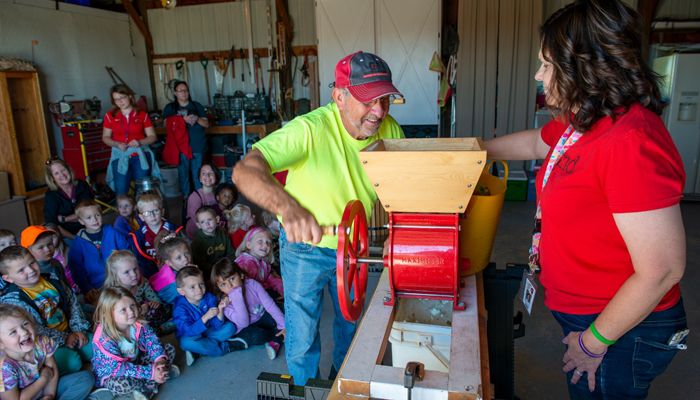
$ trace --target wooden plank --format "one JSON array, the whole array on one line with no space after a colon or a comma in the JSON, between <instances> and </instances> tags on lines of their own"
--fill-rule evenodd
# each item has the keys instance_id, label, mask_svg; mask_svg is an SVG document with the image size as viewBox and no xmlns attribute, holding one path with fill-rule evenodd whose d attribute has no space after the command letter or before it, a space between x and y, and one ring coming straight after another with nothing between
<instances>
[{"instance_id":1,"label":"wooden plank","mask_svg":"<svg viewBox=\"0 0 700 400\"><path fill-rule=\"evenodd\" d=\"M229 58L230 53L230 49L225 50L178 53L156 54L152 55L154 60L174 58L177 59L184 59L190 62L199 62L203 57L211 60L224 58L225 59ZM301 45L292 47L292 52L294 56L317 55L317 45ZM269 56L268 48L254 48L253 53L261 58L265 58ZM247 59L247 49L240 49L242 53L237 50L233 56L233 58L240 59Z\"/></svg>"},{"instance_id":2,"label":"wooden plank","mask_svg":"<svg viewBox=\"0 0 700 400\"><path fill-rule=\"evenodd\" d=\"M354 396L364 396L369 397L371 376L374 368L380 361L380 354L390 332L394 311L394 307L385 306L382 299L389 294L388 270L386 268L381 275L376 288L366 312L358 327L354 338L337 378L339 392Z\"/></svg>"},{"instance_id":3,"label":"wooden plank","mask_svg":"<svg viewBox=\"0 0 700 400\"><path fill-rule=\"evenodd\" d=\"M261 138L280 128L280 123L276 121L265 124L256 124L246 125L246 130L248 135L257 135ZM228 126L220 125L215 126L211 126L205 130L205 133L209 135L235 135L242 134L242 125L232 125ZM157 135L165 135L167 130L163 127L159 127L155 129Z\"/></svg>"},{"instance_id":4,"label":"wooden plank","mask_svg":"<svg viewBox=\"0 0 700 400\"><path fill-rule=\"evenodd\" d=\"M4 72L0 72L0 141L6 144L0 147L0 170L8 172L11 183L11 191L13 195L21 195L25 193L21 162L18 157L19 153L15 132L14 120L12 110L12 104L7 84L8 78L13 76L13 73Z\"/></svg>"},{"instance_id":5,"label":"wooden plank","mask_svg":"<svg viewBox=\"0 0 700 400\"><path fill-rule=\"evenodd\" d=\"M477 394L481 385L481 364L480 337L478 319L478 300L475 276L463 277L464 285L460 290L460 300L466 303L466 309L462 311L453 311L450 357L450 366L448 391L458 393L467 392Z\"/></svg>"},{"instance_id":6,"label":"wooden plank","mask_svg":"<svg viewBox=\"0 0 700 400\"><path fill-rule=\"evenodd\" d=\"M476 138L458 138L456 139L389 139L369 146L360 152L360 158L364 168L387 212L458 213L465 211L485 164L486 152Z\"/></svg>"}]
</instances>

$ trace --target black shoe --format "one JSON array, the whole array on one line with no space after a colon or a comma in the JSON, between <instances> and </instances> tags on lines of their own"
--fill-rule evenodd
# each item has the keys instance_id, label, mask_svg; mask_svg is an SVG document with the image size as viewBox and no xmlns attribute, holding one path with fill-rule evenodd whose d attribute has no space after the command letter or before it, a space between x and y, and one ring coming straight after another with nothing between
<instances>
[{"instance_id":1,"label":"black shoe","mask_svg":"<svg viewBox=\"0 0 700 400\"><path fill-rule=\"evenodd\" d=\"M335 380L337 376L337 372L336 368L332 365L328 376L328 380L332 381L336 381Z\"/></svg>"},{"instance_id":2,"label":"black shoe","mask_svg":"<svg viewBox=\"0 0 700 400\"><path fill-rule=\"evenodd\" d=\"M235 337L227 340L229 347L229 352L244 350L248 348L248 344L247 343L244 339Z\"/></svg>"}]
</instances>

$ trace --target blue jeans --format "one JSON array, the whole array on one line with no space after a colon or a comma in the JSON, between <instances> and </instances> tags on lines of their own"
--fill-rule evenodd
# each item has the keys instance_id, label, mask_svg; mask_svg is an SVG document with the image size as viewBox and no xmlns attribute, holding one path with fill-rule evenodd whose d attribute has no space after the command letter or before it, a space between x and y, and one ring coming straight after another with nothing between
<instances>
[{"instance_id":1,"label":"blue jeans","mask_svg":"<svg viewBox=\"0 0 700 400\"><path fill-rule=\"evenodd\" d=\"M112 163L112 168L114 179L114 185L116 194L126 194L128 191L132 180L139 180L150 176L150 168L146 169L141 169L140 158L137 156L129 158L129 166L126 174L120 174L118 171L118 160L114 160ZM149 154L145 154L148 160L148 164L151 165L151 158Z\"/></svg>"},{"instance_id":2,"label":"blue jeans","mask_svg":"<svg viewBox=\"0 0 700 400\"><path fill-rule=\"evenodd\" d=\"M587 377L585 373L575 386L570 383L574 371L566 373L570 399L598 399L602 400L617 399L643 399L647 397L650 384L655 377L662 374L680 348L667 345L669 338L676 332L687 328L686 318L682 298L676 305L667 310L652 313L644 320L621 337L614 345L610 346L596 373L595 392L588 391ZM552 311L555 318L562 327L565 336L572 331L582 331L588 328L598 315L574 315Z\"/></svg>"},{"instance_id":3,"label":"blue jeans","mask_svg":"<svg viewBox=\"0 0 700 400\"><path fill-rule=\"evenodd\" d=\"M81 371L61 376L59 379L56 392L58 400L83 400L89 395L94 385L95 380L94 375L89 371L83 370Z\"/></svg>"},{"instance_id":4,"label":"blue jeans","mask_svg":"<svg viewBox=\"0 0 700 400\"><path fill-rule=\"evenodd\" d=\"M280 260L285 294L286 344L285 351L288 368L296 385L305 385L307 380L318 376L321 345L319 327L322 310L323 290L328 286L334 310L333 337L334 342L333 359L333 366L339 370L352 340L356 328L355 323L346 321L342 315L339 306L336 282L336 250L318 247L303 243L287 243L285 231L281 229L280 238Z\"/></svg>"},{"instance_id":5,"label":"blue jeans","mask_svg":"<svg viewBox=\"0 0 700 400\"><path fill-rule=\"evenodd\" d=\"M218 328L209 328L200 336L180 337L180 345L181 349L205 356L220 356L229 353L229 347L227 341L236 333L236 328L234 324L230 322L226 322Z\"/></svg>"},{"instance_id":6,"label":"blue jeans","mask_svg":"<svg viewBox=\"0 0 700 400\"><path fill-rule=\"evenodd\" d=\"M191 181L194 185L194 191L202 187L198 174L203 162L203 153L193 153L192 159L188 160L184 154L180 153L178 169L178 178L181 192L185 198L191 193Z\"/></svg>"}]
</instances>

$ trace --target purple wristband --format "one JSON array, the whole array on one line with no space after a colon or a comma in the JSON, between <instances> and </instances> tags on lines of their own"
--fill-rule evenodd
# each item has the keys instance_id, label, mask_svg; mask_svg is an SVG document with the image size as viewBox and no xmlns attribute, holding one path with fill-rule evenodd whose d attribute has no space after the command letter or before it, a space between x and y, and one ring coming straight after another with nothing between
<instances>
[{"instance_id":1,"label":"purple wristband","mask_svg":"<svg viewBox=\"0 0 700 400\"><path fill-rule=\"evenodd\" d=\"M582 336L583 332L581 332L580 334L579 332L578 342L581 349L588 357L595 358L602 358L607 352L607 350L604 352L600 354L596 354L592 352L586 348L584 343L583 342Z\"/></svg>"}]
</instances>

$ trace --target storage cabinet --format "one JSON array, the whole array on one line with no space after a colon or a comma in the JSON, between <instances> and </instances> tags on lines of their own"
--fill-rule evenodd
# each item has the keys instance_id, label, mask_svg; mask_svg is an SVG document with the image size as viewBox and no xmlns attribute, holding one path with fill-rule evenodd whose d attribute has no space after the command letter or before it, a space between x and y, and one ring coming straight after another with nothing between
<instances>
[{"instance_id":1,"label":"storage cabinet","mask_svg":"<svg viewBox=\"0 0 700 400\"><path fill-rule=\"evenodd\" d=\"M37 72L21 71L0 71L0 170L9 172L12 195L26 197L27 208L33 210L29 214L29 224L43 224L43 197L47 189L44 176L45 161L50 157L50 153Z\"/></svg>"},{"instance_id":2,"label":"storage cabinet","mask_svg":"<svg viewBox=\"0 0 700 400\"><path fill-rule=\"evenodd\" d=\"M106 171L111 155L111 148L102 142L102 125L100 121L89 120L89 121L66 122L61 128L63 143L63 159L72 167L76 179L90 180L96 172L101 172Z\"/></svg>"}]
</instances>

